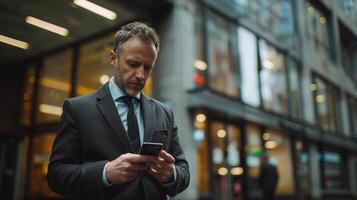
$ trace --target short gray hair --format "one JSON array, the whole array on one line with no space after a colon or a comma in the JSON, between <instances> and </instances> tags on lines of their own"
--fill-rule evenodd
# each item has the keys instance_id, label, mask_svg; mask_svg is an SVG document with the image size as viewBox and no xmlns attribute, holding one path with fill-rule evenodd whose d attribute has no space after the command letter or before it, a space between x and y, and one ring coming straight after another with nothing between
<instances>
[{"instance_id":1,"label":"short gray hair","mask_svg":"<svg viewBox=\"0 0 357 200\"><path fill-rule=\"evenodd\" d=\"M113 49L116 53L119 53L121 47L125 42L134 37L137 37L143 41L150 43L153 43L158 53L159 49L159 38L155 30L147 25L143 23L139 22L132 22L121 27L119 31L115 34L114 38L114 42Z\"/></svg>"}]
</instances>

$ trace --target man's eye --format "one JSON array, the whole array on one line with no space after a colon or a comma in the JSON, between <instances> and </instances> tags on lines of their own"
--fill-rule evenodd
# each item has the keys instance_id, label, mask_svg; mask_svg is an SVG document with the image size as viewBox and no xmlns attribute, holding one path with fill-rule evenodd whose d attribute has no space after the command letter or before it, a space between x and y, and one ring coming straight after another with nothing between
<instances>
[{"instance_id":1,"label":"man's eye","mask_svg":"<svg viewBox=\"0 0 357 200\"><path fill-rule=\"evenodd\" d=\"M140 66L140 64L138 63L128 63L131 67L136 68Z\"/></svg>"}]
</instances>

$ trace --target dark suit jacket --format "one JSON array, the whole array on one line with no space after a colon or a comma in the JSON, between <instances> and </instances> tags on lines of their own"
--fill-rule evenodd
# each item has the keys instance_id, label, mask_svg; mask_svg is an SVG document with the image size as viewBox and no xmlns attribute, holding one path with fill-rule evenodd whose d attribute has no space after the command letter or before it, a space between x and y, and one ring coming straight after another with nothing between
<instances>
[{"instance_id":1,"label":"dark suit jacket","mask_svg":"<svg viewBox=\"0 0 357 200\"><path fill-rule=\"evenodd\" d=\"M104 166L107 162L115 159L122 154L128 153L132 153L133 149L130 143L110 93L108 83L95 92L87 95L65 100L59 127L54 143L50 160L47 177L50 188L54 191L61 194L81 197L87 199L142 199L153 200L166 199L166 195L174 196L185 189L189 183L189 168L178 140L177 127L174 121L172 110L167 106L147 96L141 95L141 106L144 122L144 141L163 142L165 150L175 158L175 165L177 173L177 179L169 184L161 184L152 177L144 172L137 177L134 181L109 187L103 187L102 174Z\"/></svg>"},{"instance_id":2,"label":"dark suit jacket","mask_svg":"<svg viewBox=\"0 0 357 200\"><path fill-rule=\"evenodd\" d=\"M276 166L273 165L267 162L267 163L262 164L260 169L259 184L262 191L267 192L274 192L277 186L278 182L278 174Z\"/></svg>"}]
</instances>

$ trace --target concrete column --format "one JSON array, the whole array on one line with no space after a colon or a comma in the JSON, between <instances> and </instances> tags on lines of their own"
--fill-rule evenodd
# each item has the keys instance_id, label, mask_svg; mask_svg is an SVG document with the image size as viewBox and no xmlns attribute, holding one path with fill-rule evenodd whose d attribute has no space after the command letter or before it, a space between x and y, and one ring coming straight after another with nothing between
<instances>
[{"instance_id":1,"label":"concrete column","mask_svg":"<svg viewBox=\"0 0 357 200\"><path fill-rule=\"evenodd\" d=\"M154 73L154 96L173 107L176 120L178 127L179 138L190 167L191 178L189 188L179 195L174 199L198 199L198 194L196 184L196 147L192 135L192 120L187 108L187 101L188 99L187 90L193 86L193 66L195 55L194 36L194 6L193 1L186 0L173 1L173 9L166 18L161 21L159 32L161 41L161 45L159 55Z\"/></svg>"},{"instance_id":2,"label":"concrete column","mask_svg":"<svg viewBox=\"0 0 357 200\"><path fill-rule=\"evenodd\" d=\"M318 156L318 150L317 145L313 144L311 144L309 148L310 162L309 160L310 178L310 186L311 196L313 200L317 200L321 199L321 191L320 172Z\"/></svg>"},{"instance_id":3,"label":"concrete column","mask_svg":"<svg viewBox=\"0 0 357 200\"><path fill-rule=\"evenodd\" d=\"M347 159L348 167L348 174L347 172L349 183L350 189L354 196L357 197L357 159L356 155L350 154Z\"/></svg>"}]
</instances>

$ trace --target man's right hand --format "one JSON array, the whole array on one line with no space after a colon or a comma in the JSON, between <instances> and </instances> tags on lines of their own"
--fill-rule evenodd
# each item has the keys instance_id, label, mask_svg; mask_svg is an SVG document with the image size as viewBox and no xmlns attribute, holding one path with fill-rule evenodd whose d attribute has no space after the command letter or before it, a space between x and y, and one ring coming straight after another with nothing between
<instances>
[{"instance_id":1,"label":"man's right hand","mask_svg":"<svg viewBox=\"0 0 357 200\"><path fill-rule=\"evenodd\" d=\"M125 154L119 156L119 157L112 161L107 164L106 172L107 180L112 184L119 184L128 182L133 180L138 176L139 172L144 171L149 167L143 163L147 162L151 162L153 158L151 156L147 156L136 154L127 153Z\"/></svg>"}]
</instances>

